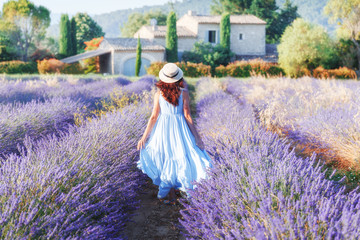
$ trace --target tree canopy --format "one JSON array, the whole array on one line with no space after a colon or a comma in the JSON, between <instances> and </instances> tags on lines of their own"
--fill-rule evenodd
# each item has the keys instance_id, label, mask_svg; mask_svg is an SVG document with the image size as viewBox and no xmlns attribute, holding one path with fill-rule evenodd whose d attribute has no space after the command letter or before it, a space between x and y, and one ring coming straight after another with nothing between
<instances>
[{"instance_id":1,"label":"tree canopy","mask_svg":"<svg viewBox=\"0 0 360 240\"><path fill-rule=\"evenodd\" d=\"M358 69L360 72L360 45L358 41L360 38L360 0L329 0L325 8L325 13L330 16L330 21L337 22L341 25L342 29L346 31L349 39L353 42L355 46L357 51L358 65Z\"/></svg>"},{"instance_id":2,"label":"tree canopy","mask_svg":"<svg viewBox=\"0 0 360 240\"><path fill-rule=\"evenodd\" d=\"M168 16L167 19L167 25L166 44L166 51L167 61L170 62L177 62L178 60L178 42L176 24L176 16L175 12L171 11Z\"/></svg>"},{"instance_id":3,"label":"tree canopy","mask_svg":"<svg viewBox=\"0 0 360 240\"><path fill-rule=\"evenodd\" d=\"M247 12L250 8L252 3L252 0L213 0L213 3L211 7L211 13L214 15L220 15L225 12L232 14L243 14Z\"/></svg>"},{"instance_id":4,"label":"tree canopy","mask_svg":"<svg viewBox=\"0 0 360 240\"><path fill-rule=\"evenodd\" d=\"M66 57L71 55L72 46L71 45L71 29L70 22L69 18L67 14L63 14L61 15L60 26L60 32L59 49L59 53L64 56Z\"/></svg>"},{"instance_id":5,"label":"tree canopy","mask_svg":"<svg viewBox=\"0 0 360 240\"><path fill-rule=\"evenodd\" d=\"M31 50L33 50L40 45L40 42L45 39L46 31L50 24L50 11L42 6L37 6L28 0L11 0L3 4L1 24L0 25L0 31L6 34L9 40L16 49L17 54L22 60L27 61Z\"/></svg>"},{"instance_id":6,"label":"tree canopy","mask_svg":"<svg viewBox=\"0 0 360 240\"><path fill-rule=\"evenodd\" d=\"M164 12L157 10L159 11L150 11L143 14L136 12L129 15L128 20L121 28L121 36L124 37L133 37L136 32L144 25L150 25L150 20L152 19L156 19L157 21L157 25L166 25L167 15L163 13Z\"/></svg>"},{"instance_id":7,"label":"tree canopy","mask_svg":"<svg viewBox=\"0 0 360 240\"><path fill-rule=\"evenodd\" d=\"M220 14L224 13L235 14L252 14L262 19L267 22L266 29L266 39L268 43L278 42L283 32L288 25L294 20L298 17L297 11L297 7L292 5L290 1L286 0L284 7L279 10L275 0L238 0L234 1L230 0L213 0L212 11L213 14Z\"/></svg>"},{"instance_id":8,"label":"tree canopy","mask_svg":"<svg viewBox=\"0 0 360 240\"><path fill-rule=\"evenodd\" d=\"M140 71L142 62L141 59L141 55L142 49L140 39L140 37L138 37L137 48L136 55L135 72L135 76L139 76Z\"/></svg>"},{"instance_id":9,"label":"tree canopy","mask_svg":"<svg viewBox=\"0 0 360 240\"><path fill-rule=\"evenodd\" d=\"M230 51L230 35L231 31L230 18L230 14L226 13L225 12L222 16L221 22L220 25L220 43L223 47L229 49Z\"/></svg>"},{"instance_id":10,"label":"tree canopy","mask_svg":"<svg viewBox=\"0 0 360 240\"><path fill-rule=\"evenodd\" d=\"M78 52L84 51L85 46L84 42L90 40L94 38L98 38L104 36L105 34L102 30L102 28L86 13L77 13L74 17L76 24L76 34L77 48Z\"/></svg>"},{"instance_id":11,"label":"tree canopy","mask_svg":"<svg viewBox=\"0 0 360 240\"><path fill-rule=\"evenodd\" d=\"M289 76L298 76L305 70L312 70L319 66L322 66L328 68L334 54L334 45L331 39L323 27L309 23L299 17L288 27L286 29L281 39L281 41L278 47L279 57L279 64ZM301 40L299 42L299 36L301 36Z\"/></svg>"}]
</instances>

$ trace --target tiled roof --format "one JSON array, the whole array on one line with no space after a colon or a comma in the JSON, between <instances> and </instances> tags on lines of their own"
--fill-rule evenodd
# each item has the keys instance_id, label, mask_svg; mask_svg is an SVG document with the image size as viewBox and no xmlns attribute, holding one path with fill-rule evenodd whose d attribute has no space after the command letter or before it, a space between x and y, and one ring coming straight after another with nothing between
<instances>
[{"instance_id":1,"label":"tiled roof","mask_svg":"<svg viewBox=\"0 0 360 240\"><path fill-rule=\"evenodd\" d=\"M98 50L89 51L79 54L66 58L60 60L65 63L74 63L79 61L85 59L93 57L102 55L108 53L112 52L111 51L110 49L96 49Z\"/></svg>"},{"instance_id":2,"label":"tiled roof","mask_svg":"<svg viewBox=\"0 0 360 240\"><path fill-rule=\"evenodd\" d=\"M167 26L156 26L155 32L152 26L144 26L148 31L153 32L155 37L165 37L166 35L167 30ZM183 26L177 26L177 36L180 37L196 37L198 36L187 28Z\"/></svg>"},{"instance_id":3,"label":"tiled roof","mask_svg":"<svg viewBox=\"0 0 360 240\"><path fill-rule=\"evenodd\" d=\"M102 42L99 47L101 49L107 49L111 48L115 50L116 51L121 51L136 50L137 46L137 41L139 41L135 38L105 38ZM149 40L145 39L141 39L140 42L141 42L142 50L144 51L148 50L149 51L165 51L164 47Z\"/></svg>"},{"instance_id":4,"label":"tiled roof","mask_svg":"<svg viewBox=\"0 0 360 240\"><path fill-rule=\"evenodd\" d=\"M230 22L233 24L258 24L262 25L267 23L254 15L231 15L230 18ZM208 15L204 16L198 15L194 15L196 16L188 16L192 18L200 24L202 23L211 24L220 24L221 20L221 16L210 16Z\"/></svg>"}]
</instances>

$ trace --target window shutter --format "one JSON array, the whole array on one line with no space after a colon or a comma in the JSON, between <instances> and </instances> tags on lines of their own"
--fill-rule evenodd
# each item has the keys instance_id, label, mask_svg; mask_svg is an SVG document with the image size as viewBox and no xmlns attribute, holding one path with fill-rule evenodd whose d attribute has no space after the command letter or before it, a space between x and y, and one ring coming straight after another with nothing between
<instances>
[{"instance_id":1,"label":"window shutter","mask_svg":"<svg viewBox=\"0 0 360 240\"><path fill-rule=\"evenodd\" d=\"M205 42L209 42L209 31L205 31L204 43Z\"/></svg>"},{"instance_id":2,"label":"window shutter","mask_svg":"<svg viewBox=\"0 0 360 240\"><path fill-rule=\"evenodd\" d=\"M219 44L220 42L220 32L218 29L216 32L216 43Z\"/></svg>"}]
</instances>

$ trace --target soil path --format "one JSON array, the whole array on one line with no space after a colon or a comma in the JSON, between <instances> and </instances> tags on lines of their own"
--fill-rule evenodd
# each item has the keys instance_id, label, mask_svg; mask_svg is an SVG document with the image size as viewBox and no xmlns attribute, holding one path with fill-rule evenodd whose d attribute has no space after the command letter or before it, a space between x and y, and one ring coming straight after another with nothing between
<instances>
[{"instance_id":1,"label":"soil path","mask_svg":"<svg viewBox=\"0 0 360 240\"><path fill-rule=\"evenodd\" d=\"M150 240L154 239L159 240L181 240L186 239L180 231L185 231L181 227L179 222L181 206L178 202L176 206L171 206L160 202L157 198L158 187L152 184L152 182L149 178L147 182L138 196L138 200L140 200L140 208L135 211L131 220L127 225L124 234L130 240L134 240L143 239ZM196 115L195 90L196 78L187 82L191 101L191 113L194 118Z\"/></svg>"},{"instance_id":2,"label":"soil path","mask_svg":"<svg viewBox=\"0 0 360 240\"><path fill-rule=\"evenodd\" d=\"M185 239L181 233L180 224L178 220L181 216L179 212L181 208L180 204L172 206L161 203L157 198L158 187L152 184L149 179L138 196L138 200L140 200L140 208L135 211L131 221L127 225L125 232L125 236L130 240L146 239L147 240L153 239L160 240Z\"/></svg>"}]
</instances>

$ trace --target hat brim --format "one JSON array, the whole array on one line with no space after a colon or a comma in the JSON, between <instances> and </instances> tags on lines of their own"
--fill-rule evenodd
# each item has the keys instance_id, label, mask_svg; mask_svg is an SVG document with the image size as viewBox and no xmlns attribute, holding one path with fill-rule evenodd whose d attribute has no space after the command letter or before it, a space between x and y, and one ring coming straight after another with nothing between
<instances>
[{"instance_id":1,"label":"hat brim","mask_svg":"<svg viewBox=\"0 0 360 240\"><path fill-rule=\"evenodd\" d=\"M173 83L179 81L182 77L183 79L183 71L179 68L178 67L179 71L179 72L175 77L171 78L167 77L163 72L163 69L160 70L159 75L160 80L166 83Z\"/></svg>"}]
</instances>

